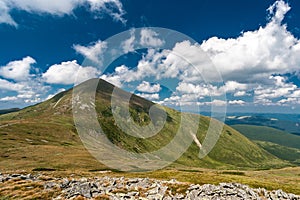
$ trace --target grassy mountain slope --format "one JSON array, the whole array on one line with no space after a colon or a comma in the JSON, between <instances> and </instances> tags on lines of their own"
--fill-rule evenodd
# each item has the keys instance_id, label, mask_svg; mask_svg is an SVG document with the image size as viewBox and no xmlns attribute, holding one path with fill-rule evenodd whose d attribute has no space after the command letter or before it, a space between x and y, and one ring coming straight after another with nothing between
<instances>
[{"instance_id":1,"label":"grassy mountain slope","mask_svg":"<svg viewBox=\"0 0 300 200\"><path fill-rule=\"evenodd\" d=\"M57 95L51 99L39 104L20 110L20 111L0 116L0 164L0 169L44 168L65 169L77 169L79 168L87 170L103 169L107 168L90 155L84 148L74 125L72 111L72 90L68 90ZM267 152L252 142L235 130L225 125L220 138L213 150L203 159L198 159L199 148L195 142L188 149L171 167L183 167L187 166L196 167L221 168L231 169L236 168L263 168L282 167L288 164ZM191 120L198 119L194 114L182 113L169 108L164 108L167 113L167 122L163 128L158 134L147 139L136 138L126 134L116 126L111 111L110 99L114 86L102 80L100 80L98 85L95 104L98 115L98 120L102 127L108 139L116 145L126 150L139 153L153 151L159 149L171 141L179 127L181 114ZM153 103L137 96L133 95L130 100L130 112L131 116L135 122L141 125L145 125L149 123L150 118L148 112ZM210 119L206 117L201 116L197 134L197 138L202 142L207 131ZM82 86L89 83L89 81L80 85ZM127 94L124 90L121 94ZM94 79L92 81L99 81Z\"/></svg>"},{"instance_id":2,"label":"grassy mountain slope","mask_svg":"<svg viewBox=\"0 0 300 200\"><path fill-rule=\"evenodd\" d=\"M290 161L290 162L295 164L300 165L300 149L292 148L276 144L271 142L259 141L254 141L254 142L267 151L279 158L285 160Z\"/></svg>"},{"instance_id":3,"label":"grassy mountain slope","mask_svg":"<svg viewBox=\"0 0 300 200\"><path fill-rule=\"evenodd\" d=\"M247 137L252 140L261 147L270 153L281 159L289 161L294 164L300 165L300 136L295 135L276 129L268 127L263 126L243 125L235 125L231 126Z\"/></svg>"},{"instance_id":4,"label":"grassy mountain slope","mask_svg":"<svg viewBox=\"0 0 300 200\"><path fill-rule=\"evenodd\" d=\"M248 138L252 140L256 140L270 142L284 146L294 148L300 149L300 136L295 135L273 128L264 126L244 125L234 125L231 127L233 127L244 135Z\"/></svg>"}]
</instances>

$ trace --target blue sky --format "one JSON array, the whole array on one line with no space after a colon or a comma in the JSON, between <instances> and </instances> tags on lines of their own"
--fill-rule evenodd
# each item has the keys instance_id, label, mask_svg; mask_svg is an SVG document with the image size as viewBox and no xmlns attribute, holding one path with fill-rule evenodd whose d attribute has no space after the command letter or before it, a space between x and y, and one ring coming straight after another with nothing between
<instances>
[{"instance_id":1,"label":"blue sky","mask_svg":"<svg viewBox=\"0 0 300 200\"><path fill-rule=\"evenodd\" d=\"M300 1L247 0L243 1L230 0L226 1L206 0L174 1L150 0L64 0L41 1L31 0L1 0L0 8L0 108L22 107L34 104L49 98L58 92L72 87L77 73L80 71L80 81L95 77L101 77L129 91L133 91L139 95L168 106L177 107L179 102L188 105L195 103L201 107L218 106L227 106L228 111L257 112L298 112L300 107L300 39ZM162 51L151 50L129 53L115 62L110 70L104 72L93 66L84 65L86 59L100 58L105 50L105 39L124 31L144 28L146 36L153 41L159 41L159 33L153 33L145 27L162 27L180 32L194 39L198 44L179 42L172 50L188 55L193 55L193 50L200 49L208 56L222 77L222 83L208 83L196 76L192 81L190 67ZM158 74L165 74L165 80L159 80ZM164 85L164 81L168 81L169 88ZM153 57L160 59L154 64ZM185 72L189 77L179 76ZM167 75L167 71L177 74ZM139 77L131 78L138 73ZM157 73L149 73L151 69Z\"/></svg>"}]
</instances>

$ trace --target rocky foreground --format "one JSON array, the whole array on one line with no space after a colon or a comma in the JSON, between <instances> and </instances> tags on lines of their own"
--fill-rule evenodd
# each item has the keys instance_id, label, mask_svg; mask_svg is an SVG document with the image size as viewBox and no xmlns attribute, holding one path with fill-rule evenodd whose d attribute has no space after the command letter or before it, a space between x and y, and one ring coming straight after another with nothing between
<instances>
[{"instance_id":1,"label":"rocky foreground","mask_svg":"<svg viewBox=\"0 0 300 200\"><path fill-rule=\"evenodd\" d=\"M19 174L0 174L0 188L3 188L4 185L13 182L22 181L23 184L27 182L33 182L42 183L43 188L40 189L46 192L57 191L51 193L55 194L52 199L116 199L114 200L122 199L126 200L133 199L149 199L155 200L161 199L165 200L178 199L187 199L191 200L202 199L217 199L215 200L229 199L236 200L241 199L245 200L256 199L262 199L279 200L283 199L300 200L300 196L286 193L281 190L272 191L268 191L262 188L256 189L251 188L246 185L235 183L221 183L218 185L204 184L206 185L197 185L179 182L175 180L165 181L146 178L128 178L120 177L116 178L112 177L99 177L91 179L85 178L76 179L58 178L46 178L41 175L33 175L29 174L25 175Z\"/></svg>"}]
</instances>

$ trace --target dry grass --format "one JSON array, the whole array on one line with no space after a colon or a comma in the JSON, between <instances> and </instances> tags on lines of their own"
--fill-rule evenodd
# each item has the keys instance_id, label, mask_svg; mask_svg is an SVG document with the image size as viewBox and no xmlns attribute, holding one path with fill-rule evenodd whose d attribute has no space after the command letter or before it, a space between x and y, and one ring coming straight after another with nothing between
<instances>
[{"instance_id":1,"label":"dry grass","mask_svg":"<svg viewBox=\"0 0 300 200\"><path fill-rule=\"evenodd\" d=\"M108 195L101 195L97 197L96 196L95 200L109 200L110 199Z\"/></svg>"},{"instance_id":2,"label":"dry grass","mask_svg":"<svg viewBox=\"0 0 300 200\"><path fill-rule=\"evenodd\" d=\"M13 179L4 183L0 183L1 187L0 188L0 194L1 198L0 199L29 199L27 200L34 199L50 199L55 196L56 196L60 193L60 189L58 188L54 188L50 190L45 190L43 185L43 181L39 181L37 182L21 180L17 179Z\"/></svg>"},{"instance_id":3,"label":"dry grass","mask_svg":"<svg viewBox=\"0 0 300 200\"><path fill-rule=\"evenodd\" d=\"M168 187L169 192L173 195L178 194L185 194L186 190L189 188L190 184L184 183L182 184L166 184Z\"/></svg>"}]
</instances>

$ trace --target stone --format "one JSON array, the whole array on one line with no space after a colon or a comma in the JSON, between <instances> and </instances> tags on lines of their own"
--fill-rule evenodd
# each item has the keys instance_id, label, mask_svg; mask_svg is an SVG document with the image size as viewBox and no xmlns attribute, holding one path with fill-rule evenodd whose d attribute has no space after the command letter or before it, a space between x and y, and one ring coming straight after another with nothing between
<instances>
[{"instance_id":1,"label":"stone","mask_svg":"<svg viewBox=\"0 0 300 200\"><path fill-rule=\"evenodd\" d=\"M208 199L211 200L240 200L245 199L254 200L269 199L267 200L278 199L283 199L300 200L300 196L286 193L282 190L268 191L262 188L254 189L250 188L249 186L237 183L220 183L219 185L205 184L206 185L191 184L185 192L185 193L172 195L170 185L177 184L183 184L174 180L170 181L163 181L145 178L123 178L107 177L103 177L90 179L83 177L80 179L74 179L70 180L66 178L60 179L56 179L54 178L44 184L44 190L50 190L56 187L60 187L62 191L56 199L75 199L80 196L89 199L99 197L103 195L107 196L111 199L122 200L146 199L151 200L200 200ZM39 176L12 174L14 175L0 175L0 181L2 182L14 178L20 178L26 181L36 180L39 181Z\"/></svg>"},{"instance_id":2,"label":"stone","mask_svg":"<svg viewBox=\"0 0 300 200\"><path fill-rule=\"evenodd\" d=\"M91 187L89 183L84 183L80 185L80 194L85 197L87 198L91 198L92 196Z\"/></svg>"},{"instance_id":3,"label":"stone","mask_svg":"<svg viewBox=\"0 0 300 200\"><path fill-rule=\"evenodd\" d=\"M25 180L29 178L25 175L20 175L19 178L22 178L20 179Z\"/></svg>"},{"instance_id":4,"label":"stone","mask_svg":"<svg viewBox=\"0 0 300 200\"><path fill-rule=\"evenodd\" d=\"M20 174L13 174L11 175L10 176L10 177L15 178L17 178L21 176Z\"/></svg>"},{"instance_id":5,"label":"stone","mask_svg":"<svg viewBox=\"0 0 300 200\"><path fill-rule=\"evenodd\" d=\"M129 192L128 195L131 196L138 196L139 194L139 192L133 191L134 192Z\"/></svg>"},{"instance_id":6,"label":"stone","mask_svg":"<svg viewBox=\"0 0 300 200\"><path fill-rule=\"evenodd\" d=\"M67 188L70 182L67 178L64 178L62 182L60 187L63 188Z\"/></svg>"},{"instance_id":7,"label":"stone","mask_svg":"<svg viewBox=\"0 0 300 200\"><path fill-rule=\"evenodd\" d=\"M151 195L155 195L158 194L159 190L159 188L157 187L154 188L147 191L147 194Z\"/></svg>"},{"instance_id":8,"label":"stone","mask_svg":"<svg viewBox=\"0 0 300 200\"><path fill-rule=\"evenodd\" d=\"M194 190L198 190L200 187L200 185L194 185L192 184L188 189L189 191Z\"/></svg>"},{"instance_id":9,"label":"stone","mask_svg":"<svg viewBox=\"0 0 300 200\"><path fill-rule=\"evenodd\" d=\"M54 182L48 182L44 184L44 189L49 190L49 189L53 189L53 188L58 186L58 184Z\"/></svg>"}]
</instances>

